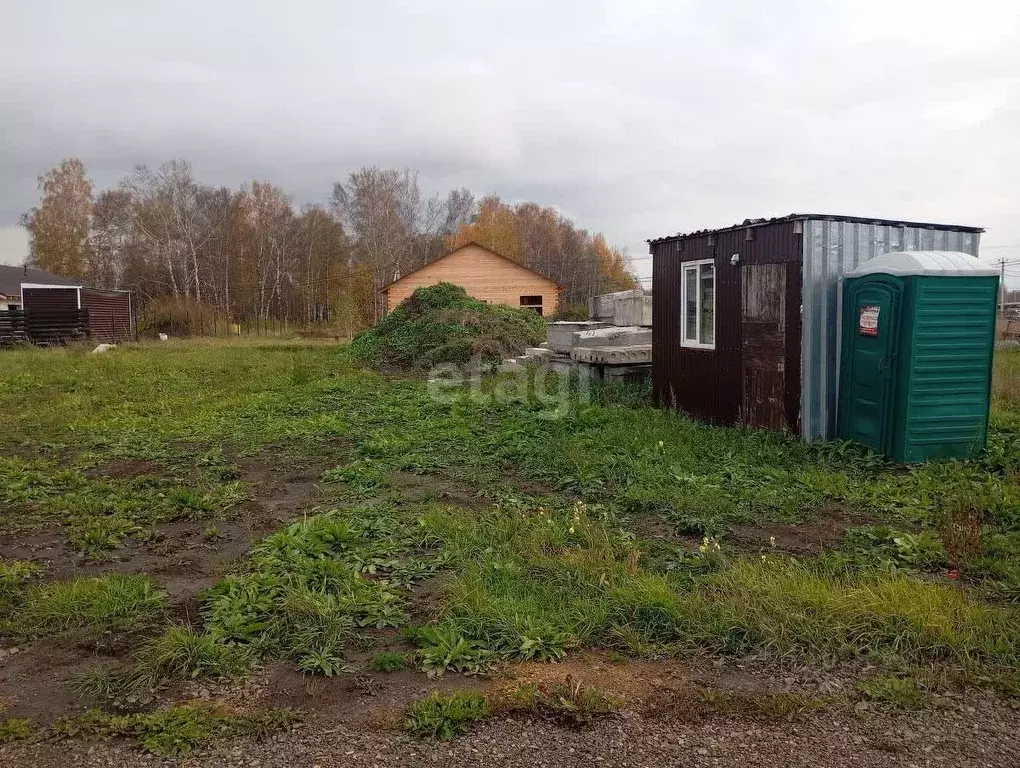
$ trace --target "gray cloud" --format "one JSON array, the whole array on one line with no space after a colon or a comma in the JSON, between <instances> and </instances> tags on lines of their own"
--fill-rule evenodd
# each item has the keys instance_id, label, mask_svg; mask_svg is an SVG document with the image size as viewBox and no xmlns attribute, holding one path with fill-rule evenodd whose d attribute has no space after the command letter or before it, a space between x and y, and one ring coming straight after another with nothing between
<instances>
[{"instance_id":1,"label":"gray cloud","mask_svg":"<svg viewBox=\"0 0 1020 768\"><path fill-rule=\"evenodd\" d=\"M269 179L290 191L298 202L325 199L335 181L362 164L411 165L433 191L464 185L476 191L549 204L643 257L643 238L760 216L808 210L986 225L988 256L1020 255L1020 235L1015 181L1020 170L1020 12L1013 3L971 2L963 14L958 3L865 1L834 9L810 0L780 0L770 3L643 2L378 2L371 4L313 1L268 4L232 1L154 4L117 0L101 3L36 1L9 9L0 47L0 229L36 201L35 177L65 156L80 156L100 186L112 185L136 163L188 157L203 181L234 186L255 177Z\"/></svg>"}]
</instances>

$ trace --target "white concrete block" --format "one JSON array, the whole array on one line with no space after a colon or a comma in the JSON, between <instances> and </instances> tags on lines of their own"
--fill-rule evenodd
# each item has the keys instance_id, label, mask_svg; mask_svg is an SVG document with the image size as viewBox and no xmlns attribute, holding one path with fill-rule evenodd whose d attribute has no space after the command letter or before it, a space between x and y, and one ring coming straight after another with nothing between
<instances>
[{"instance_id":1,"label":"white concrete block","mask_svg":"<svg viewBox=\"0 0 1020 768\"><path fill-rule=\"evenodd\" d=\"M651 344L614 347L578 347L571 351L571 359L577 362L604 365L632 365L652 362L652 349Z\"/></svg>"},{"instance_id":2,"label":"white concrete block","mask_svg":"<svg viewBox=\"0 0 1020 768\"><path fill-rule=\"evenodd\" d=\"M573 334L580 331L591 330L609 327L608 323L593 321L574 322L570 321L555 321L547 324L547 343L554 352L569 353L573 343Z\"/></svg>"},{"instance_id":3,"label":"white concrete block","mask_svg":"<svg viewBox=\"0 0 1020 768\"><path fill-rule=\"evenodd\" d=\"M618 300L643 296L644 292L639 289L604 294L589 298L589 311L593 319L611 321L615 313L615 305Z\"/></svg>"},{"instance_id":4,"label":"white concrete block","mask_svg":"<svg viewBox=\"0 0 1020 768\"><path fill-rule=\"evenodd\" d=\"M621 297L615 301L613 317L613 324L619 326L639 326L652 327L652 296L648 295L631 297Z\"/></svg>"},{"instance_id":5,"label":"white concrete block","mask_svg":"<svg viewBox=\"0 0 1020 768\"><path fill-rule=\"evenodd\" d=\"M572 348L584 347L625 346L640 344L652 344L651 329L637 326L629 327L608 327L600 329L576 332L573 341Z\"/></svg>"}]
</instances>

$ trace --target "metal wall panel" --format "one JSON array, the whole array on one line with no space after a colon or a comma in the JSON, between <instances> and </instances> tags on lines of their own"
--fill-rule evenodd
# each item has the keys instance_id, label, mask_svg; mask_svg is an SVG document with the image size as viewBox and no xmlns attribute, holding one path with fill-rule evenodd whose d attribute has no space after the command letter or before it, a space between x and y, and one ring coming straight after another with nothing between
<instances>
[{"instance_id":1,"label":"metal wall panel","mask_svg":"<svg viewBox=\"0 0 1020 768\"><path fill-rule=\"evenodd\" d=\"M81 288L81 308L87 311L89 338L94 341L105 343L116 343L130 340L133 336L130 294L124 291L105 291Z\"/></svg>"},{"instance_id":2,"label":"metal wall panel","mask_svg":"<svg viewBox=\"0 0 1020 768\"><path fill-rule=\"evenodd\" d=\"M27 311L37 310L42 311L71 311L78 310L78 288L73 286L68 288L25 288L22 292L23 308Z\"/></svg>"},{"instance_id":3,"label":"metal wall panel","mask_svg":"<svg viewBox=\"0 0 1020 768\"><path fill-rule=\"evenodd\" d=\"M741 303L741 270L747 266L767 264L787 264L785 338L786 371L799 371L800 345L800 292L803 251L800 235L792 222L786 220L752 228L742 227L716 233L702 233L661 239L650 244L653 257L653 393L659 406L677 408L699 419L719 424L734 424L742 421L743 385ZM711 258L716 266L715 350L685 348L681 344L681 280L683 263ZM800 376L788 373L784 378L785 426L795 432L800 412ZM737 264L730 263L733 255L740 257Z\"/></svg>"},{"instance_id":4,"label":"metal wall panel","mask_svg":"<svg viewBox=\"0 0 1020 768\"><path fill-rule=\"evenodd\" d=\"M980 236L978 232L817 219L804 221L803 254L802 363L801 428L803 437L808 440L827 439L833 434L836 413L839 348L839 284L843 276L863 262L889 251L943 250L958 251L977 256Z\"/></svg>"}]
</instances>

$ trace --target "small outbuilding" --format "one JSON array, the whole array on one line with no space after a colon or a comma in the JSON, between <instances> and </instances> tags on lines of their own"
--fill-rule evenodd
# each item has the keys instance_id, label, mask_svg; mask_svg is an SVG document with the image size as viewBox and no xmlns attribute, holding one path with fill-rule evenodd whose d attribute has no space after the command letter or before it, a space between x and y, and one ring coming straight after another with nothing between
<instances>
[{"instance_id":1,"label":"small outbuilding","mask_svg":"<svg viewBox=\"0 0 1020 768\"><path fill-rule=\"evenodd\" d=\"M117 343L134 339L134 325L130 292L94 289L83 285L51 284L23 282L20 286L25 324L29 341L52 343L80 340L101 343Z\"/></svg>"},{"instance_id":2,"label":"small outbuilding","mask_svg":"<svg viewBox=\"0 0 1020 768\"><path fill-rule=\"evenodd\" d=\"M653 259L653 393L660 406L678 408L700 419L716 423L788 430L809 440L828 439L836 434L839 355L839 286L841 278L865 262L892 251L956 251L976 260L982 228L975 227L817 214L794 214L774 219L750 219L730 227L661 237L648 241Z\"/></svg>"},{"instance_id":3,"label":"small outbuilding","mask_svg":"<svg viewBox=\"0 0 1020 768\"><path fill-rule=\"evenodd\" d=\"M390 311L411 295L415 289L443 282L448 282L461 287L472 297L486 302L530 309L545 317L555 314L559 305L559 297L563 287L555 281L477 243L471 242L457 248L436 260L390 283L382 289L386 299L386 310Z\"/></svg>"},{"instance_id":4,"label":"small outbuilding","mask_svg":"<svg viewBox=\"0 0 1020 768\"><path fill-rule=\"evenodd\" d=\"M867 445L902 462L951 457L967 458L985 448L989 415L999 276L998 269L964 253L941 251L894 252L869 260L848 274L843 282L838 435Z\"/></svg>"}]
</instances>

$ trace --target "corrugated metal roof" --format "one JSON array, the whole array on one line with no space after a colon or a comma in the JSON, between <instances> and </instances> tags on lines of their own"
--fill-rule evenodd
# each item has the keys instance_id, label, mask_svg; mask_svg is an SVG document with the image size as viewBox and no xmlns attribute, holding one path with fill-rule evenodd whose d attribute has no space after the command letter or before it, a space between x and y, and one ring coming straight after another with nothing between
<instances>
[{"instance_id":1,"label":"corrugated metal roof","mask_svg":"<svg viewBox=\"0 0 1020 768\"><path fill-rule=\"evenodd\" d=\"M778 217L746 219L741 223L715 229L707 229L684 233L680 233L647 240L651 244L697 236L722 233L734 230L786 222L814 220L899 227L906 227L947 231L955 231L983 233L983 228L971 226L916 222L901 220L827 214L795 214Z\"/></svg>"},{"instance_id":2,"label":"corrugated metal roof","mask_svg":"<svg viewBox=\"0 0 1020 768\"><path fill-rule=\"evenodd\" d=\"M944 276L994 276L999 274L999 270L974 256L956 251L911 251L909 252L892 252L881 255L862 264L846 274L847 278L879 273L898 276L917 275Z\"/></svg>"}]
</instances>

